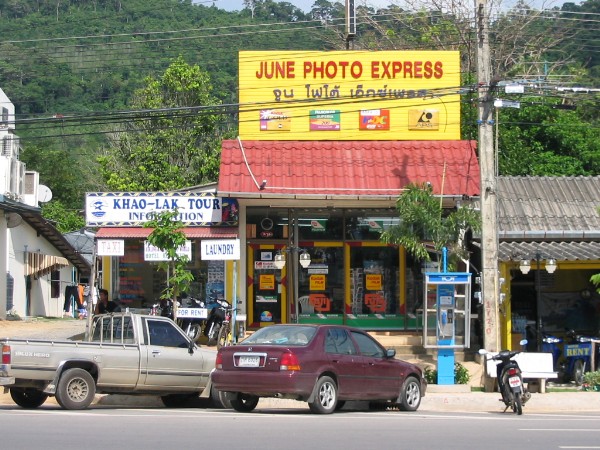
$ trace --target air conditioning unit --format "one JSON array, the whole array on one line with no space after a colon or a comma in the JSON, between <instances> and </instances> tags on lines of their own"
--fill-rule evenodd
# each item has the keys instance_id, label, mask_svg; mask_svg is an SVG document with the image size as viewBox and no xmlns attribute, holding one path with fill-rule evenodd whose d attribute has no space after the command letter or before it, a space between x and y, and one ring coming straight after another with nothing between
<instances>
[{"instance_id":1,"label":"air conditioning unit","mask_svg":"<svg viewBox=\"0 0 600 450\"><path fill-rule=\"evenodd\" d=\"M11 165L11 159L6 157L0 156L0 195L4 195L10 192Z\"/></svg>"},{"instance_id":2,"label":"air conditioning unit","mask_svg":"<svg viewBox=\"0 0 600 450\"><path fill-rule=\"evenodd\" d=\"M24 179L23 202L28 205L38 207L38 195L39 177L39 173L35 171L25 171Z\"/></svg>"},{"instance_id":3,"label":"air conditioning unit","mask_svg":"<svg viewBox=\"0 0 600 450\"><path fill-rule=\"evenodd\" d=\"M14 196L16 200L21 200L24 192L25 167L24 163L18 160L13 158L11 161L11 169L10 190L9 192Z\"/></svg>"},{"instance_id":4,"label":"air conditioning unit","mask_svg":"<svg viewBox=\"0 0 600 450\"><path fill-rule=\"evenodd\" d=\"M20 152L20 140L18 136L10 134L8 134L3 137L2 142L1 151L1 155L9 158L13 158L18 159Z\"/></svg>"}]
</instances>

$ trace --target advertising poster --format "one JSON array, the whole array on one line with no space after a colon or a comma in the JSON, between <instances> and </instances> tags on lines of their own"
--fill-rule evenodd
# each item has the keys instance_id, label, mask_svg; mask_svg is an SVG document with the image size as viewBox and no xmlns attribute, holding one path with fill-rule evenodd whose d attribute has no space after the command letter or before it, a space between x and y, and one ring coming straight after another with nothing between
<instances>
[{"instance_id":1,"label":"advertising poster","mask_svg":"<svg viewBox=\"0 0 600 450\"><path fill-rule=\"evenodd\" d=\"M311 110L309 118L310 122L310 131L339 131L341 128L341 115L339 110Z\"/></svg>"}]
</instances>

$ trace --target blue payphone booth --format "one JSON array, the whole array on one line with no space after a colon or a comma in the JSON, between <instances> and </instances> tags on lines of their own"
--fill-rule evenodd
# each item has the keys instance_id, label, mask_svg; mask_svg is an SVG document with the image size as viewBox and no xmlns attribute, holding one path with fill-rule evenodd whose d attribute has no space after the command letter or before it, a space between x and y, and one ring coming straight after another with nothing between
<instances>
[{"instance_id":1,"label":"blue payphone booth","mask_svg":"<svg viewBox=\"0 0 600 450\"><path fill-rule=\"evenodd\" d=\"M437 364L438 384L454 384L455 349L469 348L470 338L470 302L471 274L466 272L426 272L424 282L423 333L424 348L436 348L438 352Z\"/></svg>"}]
</instances>

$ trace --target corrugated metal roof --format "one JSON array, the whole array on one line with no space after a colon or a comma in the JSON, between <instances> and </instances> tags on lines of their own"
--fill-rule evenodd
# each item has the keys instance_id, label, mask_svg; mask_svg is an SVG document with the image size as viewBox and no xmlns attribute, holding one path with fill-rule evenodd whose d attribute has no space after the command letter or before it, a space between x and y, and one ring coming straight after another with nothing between
<instances>
[{"instance_id":1,"label":"corrugated metal roof","mask_svg":"<svg viewBox=\"0 0 600 450\"><path fill-rule=\"evenodd\" d=\"M600 204L600 177L499 177L497 181L498 215L499 238L516 239L524 238L565 240L578 239L600 239L600 216L597 209Z\"/></svg>"},{"instance_id":2,"label":"corrugated metal roof","mask_svg":"<svg viewBox=\"0 0 600 450\"><path fill-rule=\"evenodd\" d=\"M545 258L553 258L559 261L583 261L596 260L600 259L600 242L582 242L570 241L538 242L518 242L514 241L506 242L502 241L499 245L498 257L500 261L517 261L523 258L530 258L538 253Z\"/></svg>"},{"instance_id":3,"label":"corrugated metal roof","mask_svg":"<svg viewBox=\"0 0 600 450\"><path fill-rule=\"evenodd\" d=\"M238 235L237 227L184 227L182 230L188 238L212 238L217 239L236 238ZM104 227L99 229L96 234L96 239L119 238L147 238L154 229L141 227Z\"/></svg>"},{"instance_id":4,"label":"corrugated metal roof","mask_svg":"<svg viewBox=\"0 0 600 450\"><path fill-rule=\"evenodd\" d=\"M403 188L411 182L420 183L431 182L435 194L478 196L480 188L478 164L475 141L247 141L227 140L222 142L222 150L218 194L234 196L259 196L267 198L271 196L292 195L298 198L319 198L349 196L368 197L398 196Z\"/></svg>"}]
</instances>

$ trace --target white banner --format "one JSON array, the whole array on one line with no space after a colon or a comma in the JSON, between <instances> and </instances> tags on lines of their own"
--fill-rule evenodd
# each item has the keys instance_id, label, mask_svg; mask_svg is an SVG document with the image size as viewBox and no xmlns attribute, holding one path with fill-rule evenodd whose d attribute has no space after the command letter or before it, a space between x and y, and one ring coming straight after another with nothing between
<instances>
[{"instance_id":1,"label":"white banner","mask_svg":"<svg viewBox=\"0 0 600 450\"><path fill-rule=\"evenodd\" d=\"M206 319L208 316L208 312L207 308L177 308L177 318L189 318Z\"/></svg>"},{"instance_id":2,"label":"white banner","mask_svg":"<svg viewBox=\"0 0 600 450\"><path fill-rule=\"evenodd\" d=\"M201 260L240 260L240 239L230 239L228 240L203 240L201 243Z\"/></svg>"},{"instance_id":3,"label":"white banner","mask_svg":"<svg viewBox=\"0 0 600 450\"><path fill-rule=\"evenodd\" d=\"M97 256L124 256L124 240L110 240L99 239L97 242Z\"/></svg>"},{"instance_id":4,"label":"white banner","mask_svg":"<svg viewBox=\"0 0 600 450\"><path fill-rule=\"evenodd\" d=\"M149 241L144 241L144 261L168 261L167 254L158 248L149 243ZM192 258L192 242L186 239L186 243L177 250L177 254L180 256L186 256L190 262Z\"/></svg>"},{"instance_id":5,"label":"white banner","mask_svg":"<svg viewBox=\"0 0 600 450\"><path fill-rule=\"evenodd\" d=\"M139 226L154 218L158 214L164 211L171 211L177 209L178 213L177 219L186 225L236 224L238 219L237 214L238 208L236 199L216 197L212 194L202 193L163 193L141 192L119 192L115 193L86 193L86 226Z\"/></svg>"}]
</instances>

